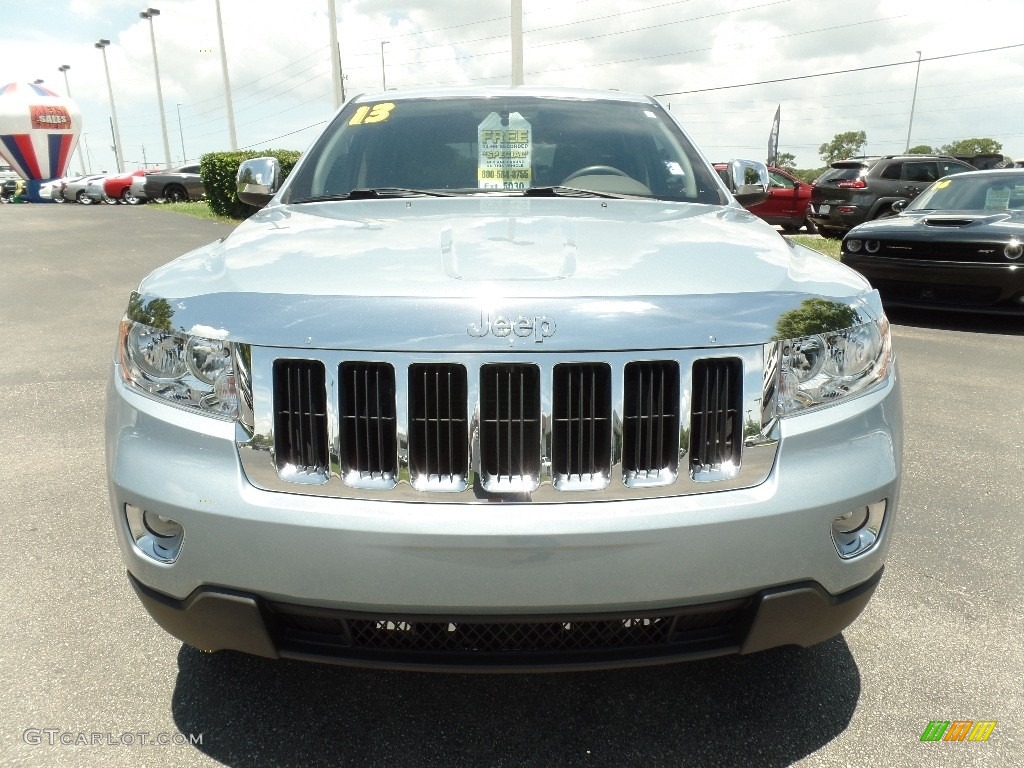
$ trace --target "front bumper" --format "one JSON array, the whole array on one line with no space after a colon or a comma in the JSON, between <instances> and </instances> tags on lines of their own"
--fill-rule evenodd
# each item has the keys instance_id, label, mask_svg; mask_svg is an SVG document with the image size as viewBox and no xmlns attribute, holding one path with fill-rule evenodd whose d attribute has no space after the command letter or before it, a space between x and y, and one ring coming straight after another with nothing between
<instances>
[{"instance_id":1,"label":"front bumper","mask_svg":"<svg viewBox=\"0 0 1024 768\"><path fill-rule=\"evenodd\" d=\"M524 616L424 616L404 614L367 614L274 603L251 594L209 587L200 588L183 600L175 600L143 585L129 573L129 581L147 611L162 628L187 644L207 651L233 649L268 658L287 658L365 667L431 671L549 671L649 665L738 653L744 654L784 645L809 646L838 634L861 614L883 575L881 569L867 581L835 597L811 581L764 590L747 599L652 612Z\"/></svg>"},{"instance_id":2,"label":"front bumper","mask_svg":"<svg viewBox=\"0 0 1024 768\"><path fill-rule=\"evenodd\" d=\"M354 655L343 648L350 615L391 623L402 638L401 622L426 621L435 626L474 624L594 624L616 633L622 621L696 616L678 645L620 649L598 659L589 649L572 666L644 663L818 642L842 630L862 609L884 564L899 496L901 410L898 380L894 374L885 386L849 402L784 420L777 461L767 481L755 487L695 495L574 504L430 504L301 496L257 489L248 482L240 467L233 424L171 408L125 389L115 371L110 384L107 417L107 467L115 526L125 562L144 603L160 624L186 642L205 648L233 648L268 656L347 659L350 663L393 664L396 658ZM125 503L175 519L185 528L184 543L176 563L164 564L145 556L133 543L125 518ZM837 514L885 499L887 517L876 545L850 560L839 559L829 530ZM516 665L562 666L541 650L517 657ZM308 637L321 620L334 627L341 641ZM449 664L427 654L427 661L401 660L401 664ZM480 659L483 668L507 666L505 659Z\"/></svg>"},{"instance_id":3,"label":"front bumper","mask_svg":"<svg viewBox=\"0 0 1024 768\"><path fill-rule=\"evenodd\" d=\"M1024 264L1008 263L975 263L882 258L859 254L843 253L841 262L865 276L879 292L886 306L901 306L1000 314L1024 315Z\"/></svg>"}]
</instances>

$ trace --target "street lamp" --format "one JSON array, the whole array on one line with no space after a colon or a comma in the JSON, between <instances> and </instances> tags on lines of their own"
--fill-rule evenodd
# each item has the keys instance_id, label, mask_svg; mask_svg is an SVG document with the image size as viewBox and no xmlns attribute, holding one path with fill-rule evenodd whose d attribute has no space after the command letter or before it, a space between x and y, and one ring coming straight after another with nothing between
<instances>
[{"instance_id":1,"label":"street lamp","mask_svg":"<svg viewBox=\"0 0 1024 768\"><path fill-rule=\"evenodd\" d=\"M119 172L124 173L124 167L122 147L116 110L105 50L110 44L110 40L106 39L100 39L94 46L102 51L112 116L112 123L114 131L114 148L116 164Z\"/></svg>"},{"instance_id":2,"label":"street lamp","mask_svg":"<svg viewBox=\"0 0 1024 768\"><path fill-rule=\"evenodd\" d=\"M385 63L384 50L384 46L390 42L388 41L381 41L381 60L382 78L382 82L383 90L386 91L387 89L386 82Z\"/></svg>"},{"instance_id":3,"label":"street lamp","mask_svg":"<svg viewBox=\"0 0 1024 768\"><path fill-rule=\"evenodd\" d=\"M72 98L71 95L67 72L70 68L70 65L60 65L57 70L64 74L66 93L69 99ZM79 157L79 163L80 175L85 176L84 153L76 147ZM81 136L84 143L84 131Z\"/></svg>"},{"instance_id":4,"label":"street lamp","mask_svg":"<svg viewBox=\"0 0 1024 768\"><path fill-rule=\"evenodd\" d=\"M913 93L909 124L908 125L907 142L905 152L909 152L911 139L911 133L918 85L922 52L917 50L917 69L915 79L915 84Z\"/></svg>"},{"instance_id":5,"label":"street lamp","mask_svg":"<svg viewBox=\"0 0 1024 768\"><path fill-rule=\"evenodd\" d=\"M181 104L177 103L176 105L178 117L179 129L179 136L181 141L182 157L182 165L186 164L186 160L185 147L184 143L182 126L180 108Z\"/></svg>"},{"instance_id":6,"label":"street lamp","mask_svg":"<svg viewBox=\"0 0 1024 768\"><path fill-rule=\"evenodd\" d=\"M233 152L237 150L237 142L233 108L231 94L231 90L229 78L221 12L220 0L215 0L216 13L220 47L223 80L224 82L226 104L229 133L230 148Z\"/></svg>"},{"instance_id":7,"label":"street lamp","mask_svg":"<svg viewBox=\"0 0 1024 768\"><path fill-rule=\"evenodd\" d=\"M148 8L139 14L140 18L148 20L150 29L156 80L156 86L159 105L163 143L165 152L166 167L169 169L173 167L169 146L161 84L157 55L153 18L159 15L160 11L155 8Z\"/></svg>"}]
</instances>

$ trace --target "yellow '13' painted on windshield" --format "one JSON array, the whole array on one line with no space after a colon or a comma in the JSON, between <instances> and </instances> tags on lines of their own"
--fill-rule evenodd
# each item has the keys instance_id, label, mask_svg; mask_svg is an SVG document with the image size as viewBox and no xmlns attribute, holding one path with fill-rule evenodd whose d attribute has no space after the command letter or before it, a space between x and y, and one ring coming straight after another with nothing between
<instances>
[{"instance_id":1,"label":"yellow '13' painted on windshield","mask_svg":"<svg viewBox=\"0 0 1024 768\"><path fill-rule=\"evenodd\" d=\"M396 104L390 102L377 104L372 106L363 106L358 109L353 117L349 120L349 125L355 125L375 123L386 121L391 112L394 108Z\"/></svg>"}]
</instances>

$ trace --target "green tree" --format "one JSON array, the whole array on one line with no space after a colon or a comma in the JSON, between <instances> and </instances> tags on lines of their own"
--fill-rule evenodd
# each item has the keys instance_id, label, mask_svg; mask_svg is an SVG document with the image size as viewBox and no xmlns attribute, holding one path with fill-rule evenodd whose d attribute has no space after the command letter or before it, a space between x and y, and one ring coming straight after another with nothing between
<instances>
[{"instance_id":1,"label":"green tree","mask_svg":"<svg viewBox=\"0 0 1024 768\"><path fill-rule=\"evenodd\" d=\"M819 155L826 164L861 154L867 142L866 131L849 131L834 136L831 142L822 144L819 148Z\"/></svg>"},{"instance_id":2,"label":"green tree","mask_svg":"<svg viewBox=\"0 0 1024 768\"><path fill-rule=\"evenodd\" d=\"M799 308L782 313L777 322L775 339L794 339L816 334L845 329L856 323L857 312L850 306L841 302L820 298L812 298L803 300Z\"/></svg>"},{"instance_id":3,"label":"green tree","mask_svg":"<svg viewBox=\"0 0 1024 768\"><path fill-rule=\"evenodd\" d=\"M779 153L777 157L776 167L792 171L796 168L795 161L795 156L791 153Z\"/></svg>"},{"instance_id":4,"label":"green tree","mask_svg":"<svg viewBox=\"0 0 1024 768\"><path fill-rule=\"evenodd\" d=\"M929 145L918 145L911 148L907 151L907 154L920 154L925 155L936 154L936 150Z\"/></svg>"},{"instance_id":5,"label":"green tree","mask_svg":"<svg viewBox=\"0 0 1024 768\"><path fill-rule=\"evenodd\" d=\"M941 147L940 152L944 154L954 155L971 156L985 154L997 154L1001 152L1002 148L1002 144L994 139L986 138L969 138L955 141Z\"/></svg>"}]
</instances>

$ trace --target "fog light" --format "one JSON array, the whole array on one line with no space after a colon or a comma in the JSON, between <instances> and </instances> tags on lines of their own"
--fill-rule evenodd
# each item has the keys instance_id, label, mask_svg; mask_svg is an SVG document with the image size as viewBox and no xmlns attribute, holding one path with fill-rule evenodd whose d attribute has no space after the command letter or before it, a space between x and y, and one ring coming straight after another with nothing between
<instances>
[{"instance_id":1,"label":"fog light","mask_svg":"<svg viewBox=\"0 0 1024 768\"><path fill-rule=\"evenodd\" d=\"M179 555L183 540L183 527L173 519L129 504L125 504L125 515L129 530L135 545L141 553L162 563L173 563Z\"/></svg>"},{"instance_id":2,"label":"fog light","mask_svg":"<svg viewBox=\"0 0 1024 768\"><path fill-rule=\"evenodd\" d=\"M832 523L832 536L837 552L841 558L848 559L864 553L873 547L878 539L883 524L887 503L885 499L849 511L835 518Z\"/></svg>"}]
</instances>

